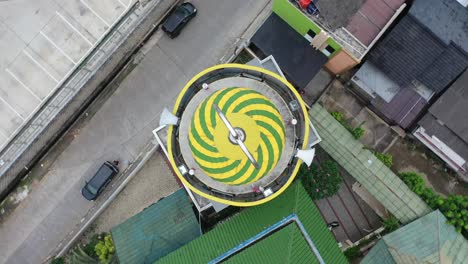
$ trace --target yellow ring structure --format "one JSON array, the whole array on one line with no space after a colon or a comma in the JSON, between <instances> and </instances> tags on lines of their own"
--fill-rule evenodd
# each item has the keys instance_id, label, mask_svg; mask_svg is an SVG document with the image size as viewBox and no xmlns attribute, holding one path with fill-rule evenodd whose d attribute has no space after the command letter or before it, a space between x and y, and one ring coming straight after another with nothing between
<instances>
[{"instance_id":1,"label":"yellow ring structure","mask_svg":"<svg viewBox=\"0 0 468 264\"><path fill-rule=\"evenodd\" d=\"M233 68L248 70L257 71L270 76L276 79L288 87L298 100L297 100L300 105L300 110L302 110L304 118L304 140L302 145L302 149L307 148L307 139L309 135L309 119L305 105L299 94L293 86L286 80L280 76L270 71L258 67L241 64L219 64L206 69L194 76L183 88L177 99L172 113L176 114L183 98L188 89L193 85L196 80L205 75L218 69ZM259 205L270 201L280 195L285 190L286 190L293 181L301 165L302 161L298 160L292 173L287 182L278 190L272 194L260 200L243 202L223 199L206 193L196 188L189 183L180 172L174 159L172 148L173 143L172 136L168 136L167 145L170 162L173 167L176 174L184 185L190 188L190 190L203 197L220 203L243 207ZM173 126L170 126L168 130L168 135L172 135L173 131Z\"/></svg>"}]
</instances>

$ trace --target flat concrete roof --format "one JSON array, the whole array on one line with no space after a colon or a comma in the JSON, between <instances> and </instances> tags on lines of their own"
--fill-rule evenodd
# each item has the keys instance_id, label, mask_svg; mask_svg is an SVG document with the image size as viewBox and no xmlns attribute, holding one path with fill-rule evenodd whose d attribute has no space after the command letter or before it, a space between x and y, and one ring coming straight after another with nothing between
<instances>
[{"instance_id":1,"label":"flat concrete roof","mask_svg":"<svg viewBox=\"0 0 468 264\"><path fill-rule=\"evenodd\" d=\"M68 75L80 62L105 34L108 29L128 10L134 0L36 0L32 1L0 1L0 84L0 145L2 149L14 135L57 88Z\"/></svg>"}]
</instances>

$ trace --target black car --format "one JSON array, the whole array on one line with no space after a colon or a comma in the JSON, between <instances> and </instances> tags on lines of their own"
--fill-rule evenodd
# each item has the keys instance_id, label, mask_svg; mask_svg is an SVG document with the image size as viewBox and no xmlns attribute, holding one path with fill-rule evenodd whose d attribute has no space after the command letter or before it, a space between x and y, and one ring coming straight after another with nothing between
<instances>
[{"instance_id":1,"label":"black car","mask_svg":"<svg viewBox=\"0 0 468 264\"><path fill-rule=\"evenodd\" d=\"M86 185L82 188L81 192L84 198L88 200L95 200L104 189L105 187L119 171L118 167L113 163L106 161L99 169L89 182L87 180Z\"/></svg>"},{"instance_id":2,"label":"black car","mask_svg":"<svg viewBox=\"0 0 468 264\"><path fill-rule=\"evenodd\" d=\"M165 21L162 26L162 30L168 34L170 38L174 38L178 36L187 23L197 14L197 10L193 4L186 2L176 7L174 11L169 15Z\"/></svg>"}]
</instances>

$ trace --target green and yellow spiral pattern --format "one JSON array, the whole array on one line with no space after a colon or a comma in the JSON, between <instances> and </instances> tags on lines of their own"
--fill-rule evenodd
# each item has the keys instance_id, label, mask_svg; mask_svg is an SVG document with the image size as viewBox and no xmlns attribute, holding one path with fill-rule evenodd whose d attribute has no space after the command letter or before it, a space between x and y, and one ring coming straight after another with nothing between
<instances>
[{"instance_id":1,"label":"green and yellow spiral pattern","mask_svg":"<svg viewBox=\"0 0 468 264\"><path fill-rule=\"evenodd\" d=\"M194 159L200 167L209 177L220 182L231 185L242 185L252 183L259 180L273 169L281 156L285 142L285 131L283 119L274 104L266 97L260 93L251 89L234 87L220 90L207 97L198 107L193 116L189 129L189 143ZM255 168L237 145L231 143L228 139L229 132L213 108L213 104L218 105L234 127L238 127L245 131L246 137L245 144L260 166L259 170Z\"/></svg>"}]
</instances>

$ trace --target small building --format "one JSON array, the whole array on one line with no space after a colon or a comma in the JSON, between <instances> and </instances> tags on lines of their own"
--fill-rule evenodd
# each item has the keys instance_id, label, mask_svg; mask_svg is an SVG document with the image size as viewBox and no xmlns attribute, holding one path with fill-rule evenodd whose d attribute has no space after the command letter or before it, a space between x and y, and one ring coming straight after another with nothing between
<instances>
[{"instance_id":1,"label":"small building","mask_svg":"<svg viewBox=\"0 0 468 264\"><path fill-rule=\"evenodd\" d=\"M428 111L418 123L418 127L413 134L417 138L456 171L466 175L468 168L467 159L468 161L468 70L465 71L448 89L429 109Z\"/></svg>"},{"instance_id":2,"label":"small building","mask_svg":"<svg viewBox=\"0 0 468 264\"><path fill-rule=\"evenodd\" d=\"M246 209L228 219L200 237L156 262L157 263L218 263L222 262L237 263L331 263L335 264L348 263L317 209L300 182L294 182L282 195L268 203Z\"/></svg>"},{"instance_id":3,"label":"small building","mask_svg":"<svg viewBox=\"0 0 468 264\"><path fill-rule=\"evenodd\" d=\"M250 48L262 59L270 55L274 56L285 75L298 89L304 89L322 67L335 74L339 74L359 64L364 57L397 16L399 15L406 5L403 0L354 0L342 1L336 0L314 1L274 0L271 14L250 41Z\"/></svg>"},{"instance_id":4,"label":"small building","mask_svg":"<svg viewBox=\"0 0 468 264\"><path fill-rule=\"evenodd\" d=\"M381 41L369 54L366 61L352 79L352 83L357 87L357 91L368 103L371 109L391 125L397 125L406 130L411 130L419 118L434 98L440 95L468 66L468 32L465 27L468 20L468 10L456 0L415 0L407 13Z\"/></svg>"},{"instance_id":5,"label":"small building","mask_svg":"<svg viewBox=\"0 0 468 264\"><path fill-rule=\"evenodd\" d=\"M429 264L436 263L458 264L467 263L468 257L468 242L461 234L457 233L454 227L446 223L446 219L440 211L436 210L391 233L384 236L370 251L360 264L373 264L378 263L382 264L417 263L425 263Z\"/></svg>"}]
</instances>

